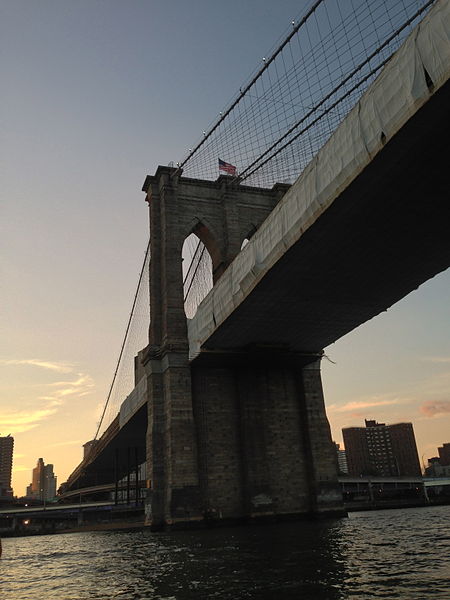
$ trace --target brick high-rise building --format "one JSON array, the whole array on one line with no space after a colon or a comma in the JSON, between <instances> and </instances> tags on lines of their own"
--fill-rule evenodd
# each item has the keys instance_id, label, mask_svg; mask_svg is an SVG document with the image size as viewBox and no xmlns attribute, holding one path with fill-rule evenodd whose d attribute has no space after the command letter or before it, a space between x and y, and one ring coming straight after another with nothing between
<instances>
[{"instance_id":1,"label":"brick high-rise building","mask_svg":"<svg viewBox=\"0 0 450 600\"><path fill-rule=\"evenodd\" d=\"M10 435L4 437L0 437L0 498L12 498L13 492L11 486L11 482L13 458L14 438Z\"/></svg>"},{"instance_id":2,"label":"brick high-rise building","mask_svg":"<svg viewBox=\"0 0 450 600\"><path fill-rule=\"evenodd\" d=\"M450 465L450 443L444 443L442 447L438 447L439 459L440 465L442 466L446 466Z\"/></svg>"},{"instance_id":3,"label":"brick high-rise building","mask_svg":"<svg viewBox=\"0 0 450 600\"><path fill-rule=\"evenodd\" d=\"M400 423L388 425L371 420L365 420L366 427L351 427L342 429L349 474L356 476L364 475L383 476L420 476L421 472L412 423Z\"/></svg>"}]
</instances>

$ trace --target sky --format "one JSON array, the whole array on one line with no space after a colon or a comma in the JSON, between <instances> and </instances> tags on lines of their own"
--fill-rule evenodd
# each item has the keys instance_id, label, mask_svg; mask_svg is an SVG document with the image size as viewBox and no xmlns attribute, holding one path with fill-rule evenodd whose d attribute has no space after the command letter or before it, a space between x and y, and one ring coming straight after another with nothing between
<instances>
[{"instance_id":1,"label":"sky","mask_svg":"<svg viewBox=\"0 0 450 600\"><path fill-rule=\"evenodd\" d=\"M262 1L174 0L0 0L0 75L2 84L0 161L1 167L1 236L0 435L13 434L15 441L13 484L15 495L23 495L39 456L53 465L60 484L82 459L82 444L92 438L111 382L146 247L148 235L148 215L141 188L146 175L154 173L158 165L181 160L249 76L310 3L299 0ZM322 371L327 410L334 440L342 442L341 427L364 424L364 417L388 423L413 421L421 462L437 454L437 446L450 440L450 275L448 270L428 282L386 312L327 348Z\"/></svg>"}]
</instances>

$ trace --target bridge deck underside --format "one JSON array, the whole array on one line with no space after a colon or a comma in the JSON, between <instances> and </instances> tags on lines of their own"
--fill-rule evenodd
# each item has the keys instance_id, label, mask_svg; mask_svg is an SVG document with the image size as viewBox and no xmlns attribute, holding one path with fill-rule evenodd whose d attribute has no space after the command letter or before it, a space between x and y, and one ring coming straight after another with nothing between
<instances>
[{"instance_id":1,"label":"bridge deck underside","mask_svg":"<svg viewBox=\"0 0 450 600\"><path fill-rule=\"evenodd\" d=\"M270 270L246 298L203 344L203 349L237 349L256 343L285 346L298 351L319 351L371 318L384 311L424 282L450 265L450 206L448 174L448 141L450 137L450 85L448 81L405 125L364 170Z\"/></svg>"},{"instance_id":2,"label":"bridge deck underside","mask_svg":"<svg viewBox=\"0 0 450 600\"><path fill-rule=\"evenodd\" d=\"M72 490L94 485L109 484L126 476L127 472L134 472L137 464L143 463L146 458L145 438L147 429L147 405L145 403L121 429L114 430L108 443L94 450L92 455L79 467L78 472L69 483L69 489Z\"/></svg>"}]
</instances>

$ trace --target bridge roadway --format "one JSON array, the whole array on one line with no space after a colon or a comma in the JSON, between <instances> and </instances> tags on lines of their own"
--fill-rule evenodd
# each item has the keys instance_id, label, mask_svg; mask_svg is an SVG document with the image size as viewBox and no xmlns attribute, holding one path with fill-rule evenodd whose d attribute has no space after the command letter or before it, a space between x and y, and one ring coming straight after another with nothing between
<instances>
[{"instance_id":1,"label":"bridge roadway","mask_svg":"<svg viewBox=\"0 0 450 600\"><path fill-rule=\"evenodd\" d=\"M363 323L384 311L429 279L450 266L450 212L448 172L449 109L450 99L449 3L441 2L392 59L309 166L276 207L204 300L188 327L191 358L218 350L232 351L258 344L308 352L320 351Z\"/></svg>"},{"instance_id":2,"label":"bridge roadway","mask_svg":"<svg viewBox=\"0 0 450 600\"><path fill-rule=\"evenodd\" d=\"M318 352L369 319L386 310L421 284L450 265L450 204L448 194L448 156L450 89L450 10L448 2L439 2L433 13L431 26L428 17L392 59L328 142L225 272L199 307L196 316L188 323L190 352L193 366L218 352L235 356L253 344L310 353ZM126 469L123 459L114 471L114 457L118 447L122 455L139 440L139 459L145 459L146 409L142 404L123 427L114 421L89 459L79 466L69 480L70 488L107 483L124 474Z\"/></svg>"},{"instance_id":3,"label":"bridge roadway","mask_svg":"<svg viewBox=\"0 0 450 600\"><path fill-rule=\"evenodd\" d=\"M132 416L121 427L120 415L117 415L98 441L89 454L74 470L67 481L67 494L63 494L63 498L68 498L79 493L79 488L88 488L110 484L114 486L114 482L119 480L126 476L129 471L134 472L137 465L142 464L146 458L146 449L145 442L147 427L147 404L139 406Z\"/></svg>"}]
</instances>

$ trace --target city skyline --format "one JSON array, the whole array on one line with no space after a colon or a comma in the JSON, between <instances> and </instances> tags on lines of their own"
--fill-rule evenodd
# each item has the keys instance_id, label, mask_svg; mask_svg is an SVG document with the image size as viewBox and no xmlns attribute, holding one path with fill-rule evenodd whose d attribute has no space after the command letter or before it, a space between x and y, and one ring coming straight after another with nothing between
<instances>
[{"instance_id":1,"label":"city skyline","mask_svg":"<svg viewBox=\"0 0 450 600\"><path fill-rule=\"evenodd\" d=\"M15 435L13 486L15 495L23 495L37 455L50 458L62 483L82 458L82 446L93 437L110 385L148 237L147 211L140 188L147 174L154 174L157 165L179 160L215 117L266 53L304 7L293 1L263 8L254 0L243 6L232 0L226 11L203 0L188 8L185 3L139 2L125 6L111 1L107 10L99 3L62 4L46 0L37 6L18 1L5 6L2 75L6 90L2 114L6 127L1 159L4 166L2 247L4 290L4 328L0 358L2 381L0 403L0 432ZM447 269L387 311L324 350L323 380L326 405L335 441L342 444L340 430L345 426L358 425L366 418L391 423L407 421L414 425L421 463L435 455L437 447L448 441L450 426L450 317L450 273ZM220 157L233 164L233 157Z\"/></svg>"}]
</instances>

